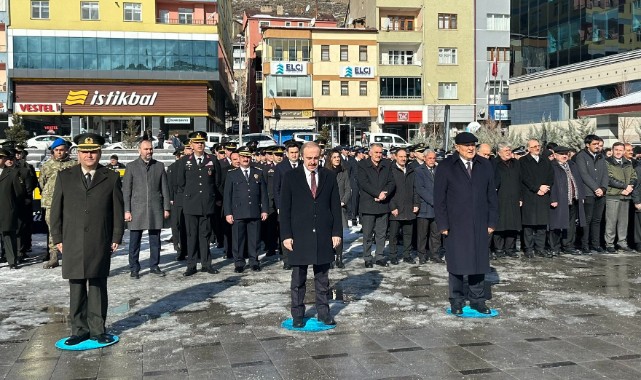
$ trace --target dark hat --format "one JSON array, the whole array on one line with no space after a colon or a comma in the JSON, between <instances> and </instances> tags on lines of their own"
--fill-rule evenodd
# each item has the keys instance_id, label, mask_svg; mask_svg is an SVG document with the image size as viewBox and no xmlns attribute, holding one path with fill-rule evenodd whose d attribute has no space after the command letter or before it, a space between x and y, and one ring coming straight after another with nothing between
<instances>
[{"instance_id":1,"label":"dark hat","mask_svg":"<svg viewBox=\"0 0 641 380\"><path fill-rule=\"evenodd\" d=\"M84 133L78 135L74 137L74 141L77 145L77 149L80 151L95 151L100 150L102 146L105 142L105 139L101 136L97 134L93 133Z\"/></svg>"},{"instance_id":2,"label":"dark hat","mask_svg":"<svg viewBox=\"0 0 641 380\"><path fill-rule=\"evenodd\" d=\"M247 157L251 157L252 155L252 150L247 146L243 146L245 147L240 147L238 150L238 154L241 156Z\"/></svg>"},{"instance_id":3,"label":"dark hat","mask_svg":"<svg viewBox=\"0 0 641 380\"><path fill-rule=\"evenodd\" d=\"M324 148L327 144L327 140L325 139L316 139L318 140L313 141L317 144L322 148Z\"/></svg>"},{"instance_id":4,"label":"dark hat","mask_svg":"<svg viewBox=\"0 0 641 380\"><path fill-rule=\"evenodd\" d=\"M262 156L266 155L266 148L259 148L257 151L258 154Z\"/></svg>"},{"instance_id":5,"label":"dark hat","mask_svg":"<svg viewBox=\"0 0 641 380\"><path fill-rule=\"evenodd\" d=\"M524 146L520 146L512 150L512 153L518 155L525 155L527 153Z\"/></svg>"},{"instance_id":6,"label":"dark hat","mask_svg":"<svg viewBox=\"0 0 641 380\"><path fill-rule=\"evenodd\" d=\"M266 154L273 154L275 149L276 149L276 147L274 144L273 146L269 146L266 148L264 148Z\"/></svg>"},{"instance_id":7,"label":"dark hat","mask_svg":"<svg viewBox=\"0 0 641 380\"><path fill-rule=\"evenodd\" d=\"M641 154L641 146L634 146L633 148L633 152L635 155L640 154Z\"/></svg>"},{"instance_id":8,"label":"dark hat","mask_svg":"<svg viewBox=\"0 0 641 380\"><path fill-rule=\"evenodd\" d=\"M183 154L184 150L180 148L177 149L176 148L173 154L175 156L179 156Z\"/></svg>"},{"instance_id":9,"label":"dark hat","mask_svg":"<svg viewBox=\"0 0 641 380\"><path fill-rule=\"evenodd\" d=\"M17 153L21 152L25 150L25 146L22 144L18 144L14 146L14 148Z\"/></svg>"},{"instance_id":10,"label":"dark hat","mask_svg":"<svg viewBox=\"0 0 641 380\"><path fill-rule=\"evenodd\" d=\"M114 154L113 153L110 157L110 159L114 159L117 160L119 159L118 155Z\"/></svg>"},{"instance_id":11,"label":"dark hat","mask_svg":"<svg viewBox=\"0 0 641 380\"><path fill-rule=\"evenodd\" d=\"M395 154L398 152L399 148L395 146L393 147L391 147L389 151L390 153Z\"/></svg>"},{"instance_id":12,"label":"dark hat","mask_svg":"<svg viewBox=\"0 0 641 380\"><path fill-rule=\"evenodd\" d=\"M230 141L225 143L224 144L224 149L229 150L233 150L237 149L239 143Z\"/></svg>"},{"instance_id":13,"label":"dark hat","mask_svg":"<svg viewBox=\"0 0 641 380\"><path fill-rule=\"evenodd\" d=\"M191 147L191 140L189 139L187 139L183 141L183 145L186 147L192 148Z\"/></svg>"},{"instance_id":14,"label":"dark hat","mask_svg":"<svg viewBox=\"0 0 641 380\"><path fill-rule=\"evenodd\" d=\"M191 142L203 142L203 144L206 140L206 133L201 131L194 131L196 132L189 133L188 136Z\"/></svg>"},{"instance_id":15,"label":"dark hat","mask_svg":"<svg viewBox=\"0 0 641 380\"><path fill-rule=\"evenodd\" d=\"M273 149L273 154L278 156L282 156L283 155L285 150L284 147L280 146L275 146Z\"/></svg>"},{"instance_id":16,"label":"dark hat","mask_svg":"<svg viewBox=\"0 0 641 380\"><path fill-rule=\"evenodd\" d=\"M0 148L0 157L8 157L10 156L10 152L8 150L4 148Z\"/></svg>"},{"instance_id":17,"label":"dark hat","mask_svg":"<svg viewBox=\"0 0 641 380\"><path fill-rule=\"evenodd\" d=\"M414 151L419 153L423 153L429 149L429 146L427 146L423 144L418 144L420 145L416 147L415 146Z\"/></svg>"},{"instance_id":18,"label":"dark hat","mask_svg":"<svg viewBox=\"0 0 641 380\"><path fill-rule=\"evenodd\" d=\"M564 146L557 146L553 148L554 153L561 154L567 154L571 149L571 148Z\"/></svg>"},{"instance_id":19,"label":"dark hat","mask_svg":"<svg viewBox=\"0 0 641 380\"><path fill-rule=\"evenodd\" d=\"M222 145L218 147L217 153L225 154L223 153L225 153L225 149Z\"/></svg>"},{"instance_id":20,"label":"dark hat","mask_svg":"<svg viewBox=\"0 0 641 380\"><path fill-rule=\"evenodd\" d=\"M461 132L455 136L455 144L464 144L477 143L478 141L477 137L471 133L469 132Z\"/></svg>"},{"instance_id":21,"label":"dark hat","mask_svg":"<svg viewBox=\"0 0 641 380\"><path fill-rule=\"evenodd\" d=\"M58 138L50 145L49 149L53 151L56 148L60 146L67 146L67 141L62 138Z\"/></svg>"}]
</instances>

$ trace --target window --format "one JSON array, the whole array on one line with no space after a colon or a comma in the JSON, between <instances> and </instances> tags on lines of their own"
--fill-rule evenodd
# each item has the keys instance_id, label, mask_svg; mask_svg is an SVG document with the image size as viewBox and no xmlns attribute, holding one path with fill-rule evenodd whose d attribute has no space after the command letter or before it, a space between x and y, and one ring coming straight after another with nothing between
<instances>
[{"instance_id":1,"label":"window","mask_svg":"<svg viewBox=\"0 0 641 380\"><path fill-rule=\"evenodd\" d=\"M498 61L502 61L509 62L510 60L510 48L487 48L487 60L490 61L495 61L498 57Z\"/></svg>"},{"instance_id":2,"label":"window","mask_svg":"<svg viewBox=\"0 0 641 380\"><path fill-rule=\"evenodd\" d=\"M328 81L322 81L322 95L326 96L329 95L330 95L330 82Z\"/></svg>"},{"instance_id":3,"label":"window","mask_svg":"<svg viewBox=\"0 0 641 380\"><path fill-rule=\"evenodd\" d=\"M349 94L349 82L347 81L341 81L341 96L348 96Z\"/></svg>"},{"instance_id":4,"label":"window","mask_svg":"<svg viewBox=\"0 0 641 380\"><path fill-rule=\"evenodd\" d=\"M310 41L306 39L267 39L267 45L272 49L268 49L267 55L265 56L265 60L282 61L310 61Z\"/></svg>"},{"instance_id":5,"label":"window","mask_svg":"<svg viewBox=\"0 0 641 380\"><path fill-rule=\"evenodd\" d=\"M278 97L312 97L312 87L311 76L278 76L270 75L265 77L267 84L267 94L274 93Z\"/></svg>"},{"instance_id":6,"label":"window","mask_svg":"<svg viewBox=\"0 0 641 380\"><path fill-rule=\"evenodd\" d=\"M298 27L304 27L304 22L298 22Z\"/></svg>"},{"instance_id":7,"label":"window","mask_svg":"<svg viewBox=\"0 0 641 380\"><path fill-rule=\"evenodd\" d=\"M383 18L381 24L381 29L389 31L414 31L414 17L410 16L398 16L390 15Z\"/></svg>"},{"instance_id":8,"label":"window","mask_svg":"<svg viewBox=\"0 0 641 380\"><path fill-rule=\"evenodd\" d=\"M382 60L383 64L394 65L413 65L414 63L413 56L414 58L414 52L410 50L411 51L397 50L392 50L387 53L387 61Z\"/></svg>"},{"instance_id":9,"label":"window","mask_svg":"<svg viewBox=\"0 0 641 380\"><path fill-rule=\"evenodd\" d=\"M259 29L261 29L261 32L263 27L267 27L270 26L270 22L268 21L260 21L259 24Z\"/></svg>"},{"instance_id":10,"label":"window","mask_svg":"<svg viewBox=\"0 0 641 380\"><path fill-rule=\"evenodd\" d=\"M193 22L193 16L194 10L190 8L178 8L178 23L181 24L192 24Z\"/></svg>"},{"instance_id":11,"label":"window","mask_svg":"<svg viewBox=\"0 0 641 380\"><path fill-rule=\"evenodd\" d=\"M359 86L359 92L360 96L367 96L367 81L360 81Z\"/></svg>"},{"instance_id":12,"label":"window","mask_svg":"<svg viewBox=\"0 0 641 380\"><path fill-rule=\"evenodd\" d=\"M159 18L158 22L161 23L166 24L170 23L169 15L170 15L168 10L159 10Z\"/></svg>"},{"instance_id":13,"label":"window","mask_svg":"<svg viewBox=\"0 0 641 380\"><path fill-rule=\"evenodd\" d=\"M32 19L49 19L49 1L31 1L31 15Z\"/></svg>"},{"instance_id":14,"label":"window","mask_svg":"<svg viewBox=\"0 0 641 380\"><path fill-rule=\"evenodd\" d=\"M382 77L380 80L380 98L394 99L421 98L421 77Z\"/></svg>"},{"instance_id":15,"label":"window","mask_svg":"<svg viewBox=\"0 0 641 380\"><path fill-rule=\"evenodd\" d=\"M321 61L330 61L329 45L321 45Z\"/></svg>"},{"instance_id":16,"label":"window","mask_svg":"<svg viewBox=\"0 0 641 380\"><path fill-rule=\"evenodd\" d=\"M99 7L98 2L83 2L85 1L81 2L81 19L84 20L99 20Z\"/></svg>"},{"instance_id":17,"label":"window","mask_svg":"<svg viewBox=\"0 0 641 380\"><path fill-rule=\"evenodd\" d=\"M438 63L444 65L456 65L457 63L457 49L455 48L439 48L439 50Z\"/></svg>"},{"instance_id":18,"label":"window","mask_svg":"<svg viewBox=\"0 0 641 380\"><path fill-rule=\"evenodd\" d=\"M458 98L457 93L457 83L455 82L439 82L438 89L438 98L441 99L456 99Z\"/></svg>"},{"instance_id":19,"label":"window","mask_svg":"<svg viewBox=\"0 0 641 380\"><path fill-rule=\"evenodd\" d=\"M457 15L455 14L449 14L439 13L438 18L438 28L441 29L457 29Z\"/></svg>"},{"instance_id":20,"label":"window","mask_svg":"<svg viewBox=\"0 0 641 380\"><path fill-rule=\"evenodd\" d=\"M510 31L510 14L487 14L487 30L498 31Z\"/></svg>"},{"instance_id":21,"label":"window","mask_svg":"<svg viewBox=\"0 0 641 380\"><path fill-rule=\"evenodd\" d=\"M142 21L141 4L139 3L124 3L123 8L124 6L124 21L138 21L138 22Z\"/></svg>"},{"instance_id":22,"label":"window","mask_svg":"<svg viewBox=\"0 0 641 380\"><path fill-rule=\"evenodd\" d=\"M348 61L348 46L346 45L340 45L340 61Z\"/></svg>"},{"instance_id":23,"label":"window","mask_svg":"<svg viewBox=\"0 0 641 380\"><path fill-rule=\"evenodd\" d=\"M367 46L360 45L359 48L359 61L367 61Z\"/></svg>"},{"instance_id":24,"label":"window","mask_svg":"<svg viewBox=\"0 0 641 380\"><path fill-rule=\"evenodd\" d=\"M285 26L287 27L290 27L291 26L291 22L287 21L289 22L285 22Z\"/></svg>"}]
</instances>

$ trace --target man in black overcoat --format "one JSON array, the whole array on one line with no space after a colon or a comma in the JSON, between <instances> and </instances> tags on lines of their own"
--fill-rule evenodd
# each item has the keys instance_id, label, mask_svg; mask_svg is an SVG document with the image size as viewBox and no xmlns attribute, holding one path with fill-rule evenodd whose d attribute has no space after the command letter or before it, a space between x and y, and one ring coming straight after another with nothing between
<instances>
[{"instance_id":1,"label":"man in black overcoat","mask_svg":"<svg viewBox=\"0 0 641 380\"><path fill-rule=\"evenodd\" d=\"M330 314L328 300L329 282L328 275L330 264L334 259L334 248L340 244L342 237L342 221L339 191L335 173L319 166L321 150L317 143L310 142L303 145L302 150L304 164L286 174L282 186L280 209L281 238L285 248L291 251L289 259L292 266L291 295L292 299L291 310L294 327L304 327L306 281L308 265L313 265L317 316L318 320L327 325L337 324Z\"/></svg>"},{"instance_id":2,"label":"man in black overcoat","mask_svg":"<svg viewBox=\"0 0 641 380\"><path fill-rule=\"evenodd\" d=\"M275 205L278 213L280 208L280 199L281 189L285 174L289 171L302 165L302 163L299 159L300 151L299 145L294 141L290 140L285 144L287 158L277 165L276 164L273 180L274 181L273 188ZM292 268L288 261L289 251L283 246L281 250L281 256L283 263L283 269L287 270Z\"/></svg>"},{"instance_id":3,"label":"man in black overcoat","mask_svg":"<svg viewBox=\"0 0 641 380\"><path fill-rule=\"evenodd\" d=\"M551 188L554 183L554 176L550 160L541 154L541 145L539 141L535 139L530 139L527 144L529 154L519 160L521 170L522 192L522 222L524 233L525 256L532 258L535 253L541 256L545 255L545 249L546 231L549 220L550 198L550 192Z\"/></svg>"},{"instance_id":4,"label":"man in black overcoat","mask_svg":"<svg viewBox=\"0 0 641 380\"><path fill-rule=\"evenodd\" d=\"M516 241L522 228L521 225L521 178L519 161L513 157L512 149L510 145L505 143L500 143L497 150L498 156L493 162L495 166L495 182L497 189L499 212L498 224L493 234L493 239L496 258L506 256L517 257L516 248Z\"/></svg>"},{"instance_id":5,"label":"man in black overcoat","mask_svg":"<svg viewBox=\"0 0 641 380\"><path fill-rule=\"evenodd\" d=\"M17 169L7 167L5 164L11 153L7 150L0 147L0 203L2 206L2 212L0 212L0 234L6 255L6 259L9 265L10 269L18 269L18 255L17 248L16 233L18 226L18 211L21 206L19 203L23 198L25 189L22 178Z\"/></svg>"},{"instance_id":6,"label":"man in black overcoat","mask_svg":"<svg viewBox=\"0 0 641 380\"><path fill-rule=\"evenodd\" d=\"M104 344L113 342L113 336L105 332L105 324L108 303L107 292L107 278L109 274L111 257L121 243L124 230L124 205L119 174L99 164L104 137L93 133L87 133L75 136L74 141L77 145L79 165L63 170L58 174L51 207L51 235L54 243L62 254L62 277L69 280L70 288L70 320L73 334L64 344L75 345L90 338Z\"/></svg>"},{"instance_id":7,"label":"man in black overcoat","mask_svg":"<svg viewBox=\"0 0 641 380\"><path fill-rule=\"evenodd\" d=\"M478 140L474 135L468 132L461 132L455 138L456 153L441 162L436 173L434 195L436 222L444 237L447 267L449 274L449 297L452 314L461 315L467 295L470 302L470 307L483 314L489 314L490 310L486 305L484 277L490 271L489 258L488 235L491 235L498 222L498 202L494 180L494 171L490 161L477 155L475 145ZM467 274L469 287L464 287L464 278Z\"/></svg>"},{"instance_id":8,"label":"man in black overcoat","mask_svg":"<svg viewBox=\"0 0 641 380\"><path fill-rule=\"evenodd\" d=\"M406 148L399 148L395 155L396 161L392 167L392 175L394 179L396 188L390 199L390 207L391 211L389 227L389 246L390 250L391 264L398 265L399 261L398 249L397 245L399 229L402 231L403 239L403 248L402 257L403 261L410 264L414 264L415 260L412 256L412 245L414 229L417 214L419 210L420 200L415 188L415 180L416 174L414 170L406 165L408 154Z\"/></svg>"},{"instance_id":9,"label":"man in black overcoat","mask_svg":"<svg viewBox=\"0 0 641 380\"><path fill-rule=\"evenodd\" d=\"M176 179L177 169L180 164L180 160L182 156L184 148L175 149L174 156L176 157L176 161L169 165L167 169L167 178L168 182L171 208L170 214L171 221L172 241L176 255L176 260L179 261L185 260L187 252L187 238L185 222L183 211L183 198L182 193L178 193L177 181Z\"/></svg>"}]
</instances>

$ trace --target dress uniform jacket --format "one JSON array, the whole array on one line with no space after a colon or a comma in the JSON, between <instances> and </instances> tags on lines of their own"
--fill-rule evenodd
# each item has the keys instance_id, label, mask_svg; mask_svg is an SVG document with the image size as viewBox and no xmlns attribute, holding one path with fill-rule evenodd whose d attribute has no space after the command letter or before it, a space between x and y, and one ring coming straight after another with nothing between
<instances>
[{"instance_id":1,"label":"dress uniform jacket","mask_svg":"<svg viewBox=\"0 0 641 380\"><path fill-rule=\"evenodd\" d=\"M5 167L0 175L0 203L2 206L2 212L0 212L0 231L4 232L17 230L18 225L18 215L17 211L20 206L18 204L24 197L24 193L25 189L22 178L17 170L13 168Z\"/></svg>"},{"instance_id":2,"label":"dress uniform jacket","mask_svg":"<svg viewBox=\"0 0 641 380\"><path fill-rule=\"evenodd\" d=\"M242 168L237 168L229 171L226 176L223 200L224 215L233 215L234 219L259 219L262 213L268 213L268 200L267 187L262 170L256 167L250 166L249 171L249 180L246 180Z\"/></svg>"},{"instance_id":3,"label":"dress uniform jacket","mask_svg":"<svg viewBox=\"0 0 641 380\"><path fill-rule=\"evenodd\" d=\"M132 221L128 223L129 230L157 230L162 229L165 223L164 211L170 211L170 198L166 172L163 163L152 158L147 165L141 158L139 158L127 164L125 173L122 185L125 211L132 212Z\"/></svg>"},{"instance_id":4,"label":"dress uniform jacket","mask_svg":"<svg viewBox=\"0 0 641 380\"><path fill-rule=\"evenodd\" d=\"M263 173L266 181L268 198L269 209L268 213L270 214L275 212L276 208L274 192L274 180L276 165L272 162L264 166Z\"/></svg>"},{"instance_id":5,"label":"dress uniform jacket","mask_svg":"<svg viewBox=\"0 0 641 380\"><path fill-rule=\"evenodd\" d=\"M77 165L58 173L51 208L51 234L54 244L63 243L63 257L62 276L66 279L83 279L108 277L110 268L111 254L111 243L121 243L124 230L124 212L121 182L119 174L101 165L97 167L89 188L85 187L81 166Z\"/></svg>"},{"instance_id":6,"label":"dress uniform jacket","mask_svg":"<svg viewBox=\"0 0 641 380\"><path fill-rule=\"evenodd\" d=\"M217 198L218 188L220 181L220 163L215 157L209 154L204 154L201 166L199 168L195 155L186 156L181 159L181 164L177 169L177 193L182 193L183 199L183 213L187 215L211 215L215 213L215 203Z\"/></svg>"}]
</instances>

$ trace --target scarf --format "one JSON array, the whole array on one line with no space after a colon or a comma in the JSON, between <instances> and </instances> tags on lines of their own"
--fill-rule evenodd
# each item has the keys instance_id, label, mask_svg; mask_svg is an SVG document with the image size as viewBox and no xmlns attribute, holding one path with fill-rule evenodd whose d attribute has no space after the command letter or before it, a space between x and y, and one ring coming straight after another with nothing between
<instances>
[{"instance_id":1,"label":"scarf","mask_svg":"<svg viewBox=\"0 0 641 380\"><path fill-rule=\"evenodd\" d=\"M578 199L576 185L574 178L572 174L568 162L559 165L565 171L567 180L568 195L568 205L573 205L574 200Z\"/></svg>"}]
</instances>

